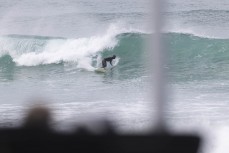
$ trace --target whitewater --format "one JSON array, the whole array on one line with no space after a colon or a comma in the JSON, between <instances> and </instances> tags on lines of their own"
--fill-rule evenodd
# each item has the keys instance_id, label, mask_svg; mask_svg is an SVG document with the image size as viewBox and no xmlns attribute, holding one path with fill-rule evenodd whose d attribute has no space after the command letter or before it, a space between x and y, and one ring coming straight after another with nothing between
<instances>
[{"instance_id":1,"label":"whitewater","mask_svg":"<svg viewBox=\"0 0 229 153\"><path fill-rule=\"evenodd\" d=\"M12 127L21 125L24 116L29 107L37 103L36 99L44 99L43 103L51 109L54 116L54 125L57 129L68 130L85 118L89 119L108 118L113 121L118 129L125 132L136 131L141 132L153 125L155 108L151 99L151 75L146 66L150 50L148 46L152 37L150 8L151 4L149 0L119 0L115 1L107 0L50 1L11 0L11 1L0 1L0 115L0 125ZM229 30L228 26L229 4L226 0L215 1L201 0L194 2L185 2L181 0L171 0L165 5L165 9L162 14L164 18L163 35L164 44L168 54L168 63L165 67L168 75L168 85L170 93L166 105L166 121L170 130L177 132L196 132L204 139L200 152L207 153L219 153L228 152L227 139L229 132L228 116L229 66ZM102 58L116 54L118 58L115 68L108 73L102 74L95 73L94 69L100 66Z\"/></svg>"}]
</instances>

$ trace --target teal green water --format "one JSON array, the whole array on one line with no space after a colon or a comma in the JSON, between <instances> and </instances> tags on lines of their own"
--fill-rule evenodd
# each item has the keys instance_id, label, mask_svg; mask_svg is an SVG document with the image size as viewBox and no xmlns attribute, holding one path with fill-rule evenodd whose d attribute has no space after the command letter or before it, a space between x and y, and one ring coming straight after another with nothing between
<instances>
[{"instance_id":1,"label":"teal green water","mask_svg":"<svg viewBox=\"0 0 229 153\"><path fill-rule=\"evenodd\" d=\"M203 38L187 34L171 34L166 35L166 39L168 43L169 53L169 66L171 69L171 74L170 78L175 79L175 81L184 81L207 80L227 80L229 72L229 66L228 68L229 60L229 51L228 53L229 47L229 39L223 39Z\"/></svg>"}]
</instances>

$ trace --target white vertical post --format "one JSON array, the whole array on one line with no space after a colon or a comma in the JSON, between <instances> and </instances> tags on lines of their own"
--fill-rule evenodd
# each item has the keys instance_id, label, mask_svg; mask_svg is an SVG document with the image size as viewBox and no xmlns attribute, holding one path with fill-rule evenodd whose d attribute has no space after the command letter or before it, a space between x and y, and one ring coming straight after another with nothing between
<instances>
[{"instance_id":1,"label":"white vertical post","mask_svg":"<svg viewBox=\"0 0 229 153\"><path fill-rule=\"evenodd\" d=\"M152 65L153 87L153 100L155 104L156 102L156 121L155 125L157 131L161 132L165 131L166 127L165 122L165 114L164 114L167 96L166 90L166 86L167 82L166 75L165 67L166 63L166 57L165 50L162 48L164 47L162 41L162 32L163 22L161 13L162 11L163 0L153 0L153 4L152 17L153 20L152 23L153 30L152 47L153 52L152 56L153 56L152 60L153 67Z\"/></svg>"}]
</instances>

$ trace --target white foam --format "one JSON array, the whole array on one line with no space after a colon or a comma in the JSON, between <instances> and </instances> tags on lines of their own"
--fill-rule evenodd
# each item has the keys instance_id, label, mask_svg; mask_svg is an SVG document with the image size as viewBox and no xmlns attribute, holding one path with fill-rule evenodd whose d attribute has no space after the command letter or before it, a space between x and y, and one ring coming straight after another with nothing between
<instances>
[{"instance_id":1,"label":"white foam","mask_svg":"<svg viewBox=\"0 0 229 153\"><path fill-rule=\"evenodd\" d=\"M88 37L83 37L75 39L42 39L36 40L36 38L28 39L20 36L16 38L6 37L1 37L2 41L1 46L5 46L0 49L0 56L8 54L12 57L14 62L19 66L35 66L43 64L53 64L63 62L70 62L75 63L77 68L80 68L92 71L94 68L92 65L94 56L95 57L101 54L100 53L106 49L111 50L118 44L118 40L116 36L123 33L128 33L132 32L139 33L143 32L140 30L131 28L122 23L118 23L114 24L111 24L103 34L96 35Z\"/></svg>"}]
</instances>

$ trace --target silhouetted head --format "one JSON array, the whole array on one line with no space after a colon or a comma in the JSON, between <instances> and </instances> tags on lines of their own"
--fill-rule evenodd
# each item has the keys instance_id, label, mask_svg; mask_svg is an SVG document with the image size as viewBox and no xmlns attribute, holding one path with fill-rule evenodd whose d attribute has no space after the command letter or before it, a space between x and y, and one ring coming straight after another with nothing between
<instances>
[{"instance_id":1,"label":"silhouetted head","mask_svg":"<svg viewBox=\"0 0 229 153\"><path fill-rule=\"evenodd\" d=\"M116 55L113 55L113 59L117 58L116 57Z\"/></svg>"},{"instance_id":2,"label":"silhouetted head","mask_svg":"<svg viewBox=\"0 0 229 153\"><path fill-rule=\"evenodd\" d=\"M30 109L32 110L29 110L27 117L26 117L24 122L24 126L32 128L40 128L47 129L49 126L50 119L51 113L50 115L49 109L43 106L37 106L32 108Z\"/></svg>"}]
</instances>

